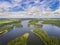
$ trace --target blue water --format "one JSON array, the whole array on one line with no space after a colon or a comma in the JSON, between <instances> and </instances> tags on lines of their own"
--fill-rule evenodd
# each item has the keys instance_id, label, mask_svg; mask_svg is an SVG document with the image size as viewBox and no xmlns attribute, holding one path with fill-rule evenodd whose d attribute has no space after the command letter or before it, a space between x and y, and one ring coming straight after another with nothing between
<instances>
[{"instance_id":1,"label":"blue water","mask_svg":"<svg viewBox=\"0 0 60 45\"><path fill-rule=\"evenodd\" d=\"M15 27L9 32L5 34L0 36L0 43L3 45L7 45L8 42L18 37L24 35L22 34L29 33L30 34L28 40L26 41L28 41L27 45L43 45L41 40L38 38L40 37L38 37L30 31L36 28L33 27L35 26L30 26L29 28L28 23L30 20L25 20L20 23L24 26L22 27L18 28L20 27ZM42 29L46 31L48 35L58 37L60 37L59 33L60 35L60 27L50 24L43 24Z\"/></svg>"},{"instance_id":2,"label":"blue water","mask_svg":"<svg viewBox=\"0 0 60 45\"><path fill-rule=\"evenodd\" d=\"M43 28L48 34L49 35L51 36L60 37L60 27L50 24L43 24L42 30Z\"/></svg>"}]
</instances>

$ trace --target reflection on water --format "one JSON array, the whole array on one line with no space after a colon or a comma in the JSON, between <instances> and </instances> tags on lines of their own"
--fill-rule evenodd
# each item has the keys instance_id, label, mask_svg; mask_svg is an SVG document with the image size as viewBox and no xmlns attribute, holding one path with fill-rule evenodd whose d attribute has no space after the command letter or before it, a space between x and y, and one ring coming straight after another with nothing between
<instances>
[{"instance_id":1,"label":"reflection on water","mask_svg":"<svg viewBox=\"0 0 60 45\"><path fill-rule=\"evenodd\" d=\"M31 44L32 45L38 45L36 44L40 45L41 43L39 42L42 42L38 39L39 38L35 36L30 30L34 29L34 27L28 27L28 22L30 21L26 20L24 21L23 21L20 23L24 26L22 27L17 27L13 26L15 27L9 32L5 34L0 37L0 43L2 43L2 45L7 45L8 42L14 39L19 36L21 36L26 33L28 32L30 35L29 39L28 40L28 45L31 43ZM36 40L36 41L35 42L35 40ZM31 41L32 41L33 42L31 42Z\"/></svg>"},{"instance_id":2,"label":"reflection on water","mask_svg":"<svg viewBox=\"0 0 60 45\"><path fill-rule=\"evenodd\" d=\"M43 28L49 35L53 36L60 37L60 27L54 26L56 25L47 24L43 24L42 30Z\"/></svg>"},{"instance_id":3,"label":"reflection on water","mask_svg":"<svg viewBox=\"0 0 60 45\"><path fill-rule=\"evenodd\" d=\"M11 31L1 36L0 37L0 43L2 43L2 45L7 45L8 42L14 39L19 36L22 36L23 34L28 32L30 35L28 39L28 41L27 45L42 45L42 43L39 43L42 41L37 37L35 36L37 35L35 35L30 31L36 28L35 26L28 26L28 22L31 20L25 20L20 23L10 24L10 26L13 26L13 30L12 28ZM42 26L42 30L43 28L49 35L54 36L60 37L59 33L60 35L60 27L54 26L56 25L48 24L43 24L42 23L42 21L37 23L40 24L38 23L42 24ZM19 28L19 26L20 26L20 27Z\"/></svg>"}]
</instances>

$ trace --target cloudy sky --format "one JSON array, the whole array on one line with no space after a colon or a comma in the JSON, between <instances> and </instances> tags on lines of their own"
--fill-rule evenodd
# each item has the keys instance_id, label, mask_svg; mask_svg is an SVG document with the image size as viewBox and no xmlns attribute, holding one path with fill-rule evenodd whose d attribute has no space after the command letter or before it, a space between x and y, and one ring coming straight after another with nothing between
<instances>
[{"instance_id":1,"label":"cloudy sky","mask_svg":"<svg viewBox=\"0 0 60 45\"><path fill-rule=\"evenodd\" d=\"M13 17L13 14L15 16L19 15L19 16L22 15L26 17L27 15L34 15L35 14L35 17L37 15L38 16L38 12L42 17L44 14L46 15L47 13L50 13L47 15L52 14L52 11L54 15L57 12L57 13L60 13L60 0L0 0L0 14L1 16L0 17L4 17L4 16L1 15L7 15L8 16L8 15L11 15L11 17ZM60 15L58 15L58 18ZM44 12L42 13L42 12ZM28 14L27 13L28 13ZM6 17L6 16L5 17ZM51 17L52 17L52 16Z\"/></svg>"}]
</instances>

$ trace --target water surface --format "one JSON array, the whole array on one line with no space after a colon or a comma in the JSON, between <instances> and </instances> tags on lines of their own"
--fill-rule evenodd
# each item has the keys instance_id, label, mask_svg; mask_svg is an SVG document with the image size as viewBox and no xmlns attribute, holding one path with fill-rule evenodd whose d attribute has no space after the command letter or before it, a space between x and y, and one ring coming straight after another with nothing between
<instances>
[{"instance_id":1,"label":"water surface","mask_svg":"<svg viewBox=\"0 0 60 45\"><path fill-rule=\"evenodd\" d=\"M27 45L43 45L41 39L38 38L40 37L38 37L30 31L36 28L34 26L30 26L29 28L28 23L30 20L25 20L23 21L20 23L24 26L22 27L13 27L13 29L11 29L11 31L5 34L0 36L0 43L3 45L7 45L8 42L18 37L24 35L22 34L29 33L30 34L28 40L27 41ZM60 27L50 24L43 24L42 29L46 31L48 35L58 37L60 37L59 33L60 35ZM42 22L41 23L42 25Z\"/></svg>"}]
</instances>

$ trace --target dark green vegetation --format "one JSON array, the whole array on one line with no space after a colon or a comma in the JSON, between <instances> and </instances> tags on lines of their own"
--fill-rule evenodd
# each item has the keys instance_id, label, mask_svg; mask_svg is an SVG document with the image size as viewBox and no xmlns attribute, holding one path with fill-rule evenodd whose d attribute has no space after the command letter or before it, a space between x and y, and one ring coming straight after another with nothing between
<instances>
[{"instance_id":1,"label":"dark green vegetation","mask_svg":"<svg viewBox=\"0 0 60 45\"><path fill-rule=\"evenodd\" d=\"M19 37L14 40L13 40L7 44L10 45L27 45L27 41L29 34L30 33L27 33L23 35L24 36Z\"/></svg>"},{"instance_id":2,"label":"dark green vegetation","mask_svg":"<svg viewBox=\"0 0 60 45\"><path fill-rule=\"evenodd\" d=\"M60 38L55 37L51 36L48 35L47 32L46 32L40 28L44 25L42 24L50 24L55 25L60 27L60 20L54 19L56 20L52 19L27 19L29 20L31 21L28 22L28 26L34 25L32 26L35 26L33 27L37 29L32 30L33 33L41 39L44 44L45 45L60 45ZM0 35L4 34L10 31L11 31L11 29L15 28L13 27L18 27L19 28L24 26L21 24L21 21L24 20L22 21L27 20L25 19L2 19L0 21ZM24 34L24 35L13 40L8 43L7 45L27 45L27 41L29 34L28 33ZM38 22L43 22L39 24Z\"/></svg>"},{"instance_id":3,"label":"dark green vegetation","mask_svg":"<svg viewBox=\"0 0 60 45\"><path fill-rule=\"evenodd\" d=\"M23 27L23 25L19 23L15 23L14 25L13 23L13 27Z\"/></svg>"},{"instance_id":4,"label":"dark green vegetation","mask_svg":"<svg viewBox=\"0 0 60 45\"><path fill-rule=\"evenodd\" d=\"M60 38L52 37L53 36L48 36L48 34L44 31L41 29L38 28L34 30L31 31L38 36L42 41L44 44L45 45L60 45Z\"/></svg>"},{"instance_id":5,"label":"dark green vegetation","mask_svg":"<svg viewBox=\"0 0 60 45\"><path fill-rule=\"evenodd\" d=\"M34 25L39 21L37 20L30 20L28 26L33 25Z\"/></svg>"},{"instance_id":6,"label":"dark green vegetation","mask_svg":"<svg viewBox=\"0 0 60 45\"><path fill-rule=\"evenodd\" d=\"M60 38L55 37L51 36L48 35L47 32L46 33L43 29L42 31L41 26L43 26L42 24L49 24L56 25L56 26L60 26L60 20L56 20L46 19L40 19L42 20L38 19L37 21L31 20L28 25L28 26L33 25L37 28L36 29L31 31L38 36L42 41L44 44L45 45L60 45L59 41L60 43ZM38 22L41 21L42 21L42 23L41 25L40 23L39 25ZM40 28L39 28L39 27L40 27Z\"/></svg>"},{"instance_id":7,"label":"dark green vegetation","mask_svg":"<svg viewBox=\"0 0 60 45\"><path fill-rule=\"evenodd\" d=\"M13 27L14 26L7 26L7 25L3 27L0 27L0 35L4 34L10 31Z\"/></svg>"},{"instance_id":8,"label":"dark green vegetation","mask_svg":"<svg viewBox=\"0 0 60 45\"><path fill-rule=\"evenodd\" d=\"M17 19L3 19L1 20L0 21L0 27L6 25L10 24L15 23L21 22L21 20Z\"/></svg>"},{"instance_id":9,"label":"dark green vegetation","mask_svg":"<svg viewBox=\"0 0 60 45\"><path fill-rule=\"evenodd\" d=\"M46 19L41 21L43 21L43 24L50 24L55 25L60 27L60 20L50 20Z\"/></svg>"},{"instance_id":10,"label":"dark green vegetation","mask_svg":"<svg viewBox=\"0 0 60 45\"><path fill-rule=\"evenodd\" d=\"M28 26L34 25L32 26L36 27L42 27L42 24L38 24L39 20L35 19L37 20L30 20L28 24Z\"/></svg>"},{"instance_id":11,"label":"dark green vegetation","mask_svg":"<svg viewBox=\"0 0 60 45\"><path fill-rule=\"evenodd\" d=\"M43 26L41 25L44 24L50 24L55 25L60 27L60 19L50 19L44 18L46 19L34 19L36 20L32 19L31 22L30 20L28 26L32 25L36 26L40 27L38 26ZM42 24L41 24L38 24L39 21L42 21Z\"/></svg>"},{"instance_id":12,"label":"dark green vegetation","mask_svg":"<svg viewBox=\"0 0 60 45\"><path fill-rule=\"evenodd\" d=\"M0 20L0 35L4 34L8 32L14 27L22 27L21 22L21 20L17 19L4 19Z\"/></svg>"}]
</instances>

